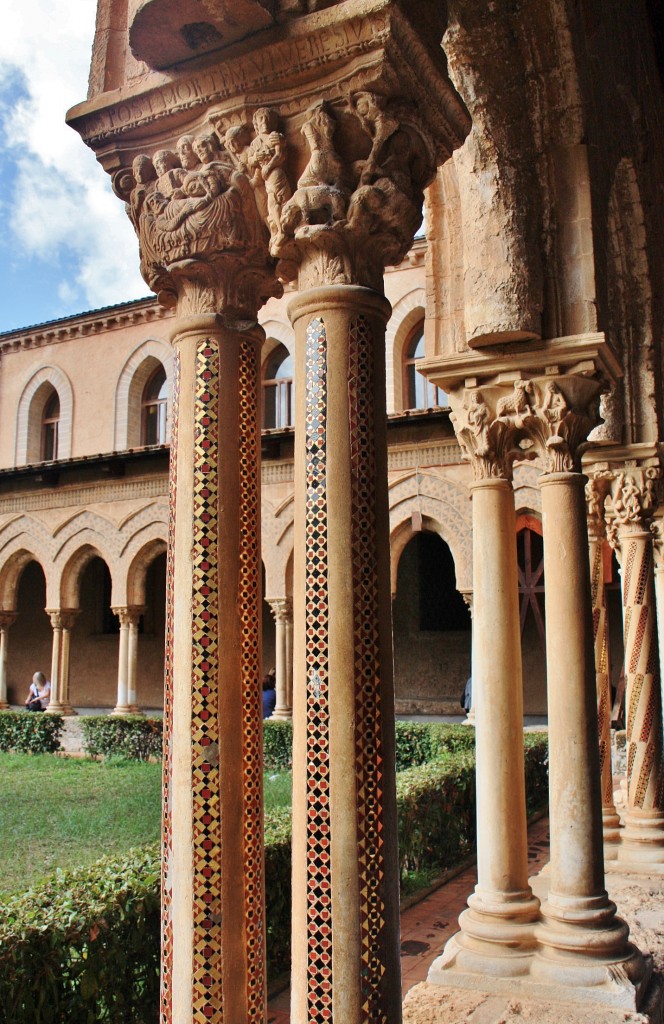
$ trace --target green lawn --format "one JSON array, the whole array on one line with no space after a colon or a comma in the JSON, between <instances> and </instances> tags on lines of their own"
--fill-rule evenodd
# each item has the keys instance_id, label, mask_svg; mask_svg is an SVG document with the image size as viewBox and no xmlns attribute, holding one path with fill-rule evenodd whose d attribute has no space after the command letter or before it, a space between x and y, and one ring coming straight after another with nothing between
<instances>
[{"instance_id":1,"label":"green lawn","mask_svg":"<svg viewBox=\"0 0 664 1024\"><path fill-rule=\"evenodd\" d=\"M0 762L0 896L22 890L54 873L56 869L87 865L102 855L120 853L132 846L156 840L160 833L161 766L156 764L122 761L108 763L43 755L2 754ZM271 774L266 779L266 808L290 804L290 774Z\"/></svg>"}]
</instances>

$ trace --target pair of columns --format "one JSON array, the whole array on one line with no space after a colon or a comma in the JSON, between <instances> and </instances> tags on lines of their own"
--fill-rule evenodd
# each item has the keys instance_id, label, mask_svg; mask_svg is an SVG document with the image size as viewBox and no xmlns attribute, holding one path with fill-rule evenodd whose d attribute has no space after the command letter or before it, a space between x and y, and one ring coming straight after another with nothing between
<instances>
[{"instance_id":1,"label":"pair of columns","mask_svg":"<svg viewBox=\"0 0 664 1024\"><path fill-rule=\"evenodd\" d=\"M143 606L112 607L113 613L118 616L120 629L119 634L117 691L117 703L111 714L115 716L123 716L140 714L137 689L138 629L141 616L146 611Z\"/></svg>"},{"instance_id":2,"label":"pair of columns","mask_svg":"<svg viewBox=\"0 0 664 1024\"><path fill-rule=\"evenodd\" d=\"M614 1004L636 1009L649 976L642 957L629 942L628 930L605 891L594 644L584 486L575 447L593 420L585 405L593 401L593 382L562 374L556 365L557 376L526 379L517 371L509 394L503 374L469 390L443 378L441 383L451 395L457 435L473 465L473 676L477 761L477 827L478 883L459 921L460 929L430 970L430 983L504 991L514 984L525 995ZM515 513L511 465L529 451L538 453L546 469L540 479L546 589L546 629L549 753L550 871L542 904L533 894L528 881L523 735L523 707Z\"/></svg>"},{"instance_id":3,"label":"pair of columns","mask_svg":"<svg viewBox=\"0 0 664 1024\"><path fill-rule=\"evenodd\" d=\"M662 735L662 703L658 633L662 631L664 616L664 592L656 599L657 561L661 557L658 525L652 523L657 505L656 485L661 473L658 452L650 445L633 445L628 448L602 449L601 461L588 455L587 466L590 479L587 488L589 538L592 573L598 715L601 758L605 855L611 868L640 872L664 872L664 771ZM614 804L610 756L610 689L602 549L605 535L620 559L623 616L627 758L627 799L621 828Z\"/></svg>"},{"instance_id":4,"label":"pair of columns","mask_svg":"<svg viewBox=\"0 0 664 1024\"><path fill-rule=\"evenodd\" d=\"M288 598L272 598L267 600L275 621L275 661L276 683L276 703L272 718L282 720L292 720L293 688L293 619L292 600Z\"/></svg>"}]
</instances>

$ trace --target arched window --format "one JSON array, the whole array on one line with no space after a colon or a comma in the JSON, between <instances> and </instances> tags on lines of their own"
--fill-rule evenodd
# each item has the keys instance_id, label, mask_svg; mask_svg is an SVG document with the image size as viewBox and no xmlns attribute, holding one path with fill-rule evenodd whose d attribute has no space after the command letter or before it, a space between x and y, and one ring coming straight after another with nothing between
<instances>
[{"instance_id":1,"label":"arched window","mask_svg":"<svg viewBox=\"0 0 664 1024\"><path fill-rule=\"evenodd\" d=\"M449 403L446 394L439 388L429 382L417 369L416 362L424 357L424 325L422 322L412 334L404 349L403 370L403 383L404 409L427 409L437 407L447 407Z\"/></svg>"},{"instance_id":2,"label":"arched window","mask_svg":"<svg viewBox=\"0 0 664 1024\"><path fill-rule=\"evenodd\" d=\"M292 400L293 396L293 359L285 345L279 344L270 355L265 366L263 385L263 429L282 429L292 426L293 418Z\"/></svg>"},{"instance_id":3,"label":"arched window","mask_svg":"<svg viewBox=\"0 0 664 1024\"><path fill-rule=\"evenodd\" d=\"M58 432L60 416L60 403L57 391L53 390L51 394L47 399L42 411L40 455L41 461L51 461L58 458Z\"/></svg>"},{"instance_id":4,"label":"arched window","mask_svg":"<svg viewBox=\"0 0 664 1024\"><path fill-rule=\"evenodd\" d=\"M166 427L167 423L168 386L165 368L160 364L148 380L144 388L142 400L141 441L143 445L150 445L165 444L167 437Z\"/></svg>"}]
</instances>

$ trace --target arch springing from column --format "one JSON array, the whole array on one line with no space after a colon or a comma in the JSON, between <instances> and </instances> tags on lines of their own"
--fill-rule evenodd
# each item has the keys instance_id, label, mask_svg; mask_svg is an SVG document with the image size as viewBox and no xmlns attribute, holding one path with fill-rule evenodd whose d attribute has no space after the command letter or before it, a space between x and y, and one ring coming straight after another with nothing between
<instances>
[{"instance_id":1,"label":"arch springing from column","mask_svg":"<svg viewBox=\"0 0 664 1024\"><path fill-rule=\"evenodd\" d=\"M142 427L143 400L146 386L161 365L166 375L167 391L165 443L170 442L172 414L171 410L172 398L173 363L172 351L169 345L156 339L148 339L140 344L132 353L126 362L119 376L116 388L114 418L114 450L120 451L141 446L143 442Z\"/></svg>"}]
</instances>

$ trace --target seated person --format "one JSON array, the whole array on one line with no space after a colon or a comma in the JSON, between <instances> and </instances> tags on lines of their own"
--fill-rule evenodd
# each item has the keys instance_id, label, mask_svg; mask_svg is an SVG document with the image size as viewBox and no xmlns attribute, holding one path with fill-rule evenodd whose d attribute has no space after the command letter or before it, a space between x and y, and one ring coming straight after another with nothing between
<instances>
[{"instance_id":1,"label":"seated person","mask_svg":"<svg viewBox=\"0 0 664 1024\"><path fill-rule=\"evenodd\" d=\"M262 718L266 719L271 717L275 709L276 703L276 688L275 684L276 674L275 670L271 669L263 678L262 691L263 709Z\"/></svg>"}]
</instances>

